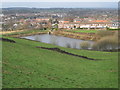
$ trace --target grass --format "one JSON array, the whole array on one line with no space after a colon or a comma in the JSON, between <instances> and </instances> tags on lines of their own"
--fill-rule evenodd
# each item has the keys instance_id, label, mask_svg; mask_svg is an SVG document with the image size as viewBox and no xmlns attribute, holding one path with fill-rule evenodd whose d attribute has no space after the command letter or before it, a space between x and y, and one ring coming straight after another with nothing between
<instances>
[{"instance_id":1,"label":"grass","mask_svg":"<svg viewBox=\"0 0 120 90\"><path fill-rule=\"evenodd\" d=\"M81 30L83 29L79 30L77 29L75 30L65 30L65 31L77 33L95 33L99 30Z\"/></svg>"},{"instance_id":2,"label":"grass","mask_svg":"<svg viewBox=\"0 0 120 90\"><path fill-rule=\"evenodd\" d=\"M0 38L2 38L2 35L0 35Z\"/></svg>"},{"instance_id":3,"label":"grass","mask_svg":"<svg viewBox=\"0 0 120 90\"><path fill-rule=\"evenodd\" d=\"M107 52L93 51L81 50L66 48L61 47L49 44L47 44L39 42L27 40L16 38L6 37L16 41L16 43L3 42L3 46L2 51L3 51L2 55L3 71L3 88L117 88L118 86L118 53L116 52ZM77 57L59 53L54 51L44 50L45 49L36 48L36 46L51 47L57 47L63 50L76 54L82 55L96 59L103 59L99 61L92 61Z\"/></svg>"},{"instance_id":4,"label":"grass","mask_svg":"<svg viewBox=\"0 0 120 90\"><path fill-rule=\"evenodd\" d=\"M109 29L108 27L108 30L115 31L119 31L120 29L120 28L116 29Z\"/></svg>"},{"instance_id":5,"label":"grass","mask_svg":"<svg viewBox=\"0 0 120 90\"><path fill-rule=\"evenodd\" d=\"M8 35L13 35L26 34L33 34L41 32L47 32L49 30L25 30L27 31L16 32L3 34L5 35L3 36Z\"/></svg>"}]
</instances>

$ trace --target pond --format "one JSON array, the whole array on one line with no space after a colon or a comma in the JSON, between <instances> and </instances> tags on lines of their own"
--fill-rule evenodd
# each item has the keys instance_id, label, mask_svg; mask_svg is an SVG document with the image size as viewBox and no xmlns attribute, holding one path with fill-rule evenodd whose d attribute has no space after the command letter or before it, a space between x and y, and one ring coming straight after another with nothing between
<instances>
[{"instance_id":1,"label":"pond","mask_svg":"<svg viewBox=\"0 0 120 90\"><path fill-rule=\"evenodd\" d=\"M80 44L80 43L84 41L88 41L91 45L95 42L93 41L83 40L70 38L61 36L58 36L50 34L43 34L39 35L35 35L31 36L21 37L22 38L33 40L38 41L45 43L53 44L58 46L70 48L81 49Z\"/></svg>"}]
</instances>

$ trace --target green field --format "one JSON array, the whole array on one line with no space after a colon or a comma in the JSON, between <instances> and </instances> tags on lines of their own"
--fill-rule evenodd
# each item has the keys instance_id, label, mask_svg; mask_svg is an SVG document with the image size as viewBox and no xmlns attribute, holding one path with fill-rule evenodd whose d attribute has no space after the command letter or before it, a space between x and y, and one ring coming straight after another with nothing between
<instances>
[{"instance_id":1,"label":"green field","mask_svg":"<svg viewBox=\"0 0 120 90\"><path fill-rule=\"evenodd\" d=\"M81 30L83 29L79 30L78 29L76 30L65 30L65 31L77 33L95 33L100 30Z\"/></svg>"},{"instance_id":2,"label":"green field","mask_svg":"<svg viewBox=\"0 0 120 90\"><path fill-rule=\"evenodd\" d=\"M95 51L79 50L67 48L65 48L53 45L43 43L34 41L27 40L16 38L9 38L16 41L16 43L12 43L3 41L2 55L3 77L3 88L117 88L118 86L118 53L116 52L105 52ZM96 59L101 59L103 60L94 61L81 58L64 54L53 51L36 48L36 46L51 47L57 47L68 52L70 52L76 54L85 56Z\"/></svg>"}]
</instances>

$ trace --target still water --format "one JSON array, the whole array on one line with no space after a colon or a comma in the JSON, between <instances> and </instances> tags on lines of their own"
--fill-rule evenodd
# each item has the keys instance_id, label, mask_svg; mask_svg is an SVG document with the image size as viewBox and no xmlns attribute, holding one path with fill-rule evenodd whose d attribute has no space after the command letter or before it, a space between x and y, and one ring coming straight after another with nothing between
<instances>
[{"instance_id":1,"label":"still water","mask_svg":"<svg viewBox=\"0 0 120 90\"><path fill-rule=\"evenodd\" d=\"M49 34L43 34L41 35L37 35L22 37L23 38L32 40L39 41L45 43L47 43L57 45L62 47L73 48L77 49L81 49L80 44L81 42L86 41L88 40L83 40L70 38L66 37L53 35ZM92 45L94 42L92 41L87 41Z\"/></svg>"}]
</instances>

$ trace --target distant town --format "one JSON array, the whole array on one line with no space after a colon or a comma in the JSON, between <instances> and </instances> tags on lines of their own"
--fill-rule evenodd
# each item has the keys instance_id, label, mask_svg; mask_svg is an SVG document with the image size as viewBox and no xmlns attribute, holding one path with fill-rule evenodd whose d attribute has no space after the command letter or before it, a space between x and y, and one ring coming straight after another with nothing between
<instances>
[{"instance_id":1,"label":"distant town","mask_svg":"<svg viewBox=\"0 0 120 90\"><path fill-rule=\"evenodd\" d=\"M2 25L2 26L1 30L5 31L14 30L33 29L41 29L45 30L49 28L50 29L54 30L61 29L99 29L103 30L107 28L114 29L118 29L118 10L116 9L109 9L111 8L106 9L102 9L98 8L99 9L89 8L69 8L3 8L2 14L0 14L1 19L2 17L2 22L0 22Z\"/></svg>"}]
</instances>

